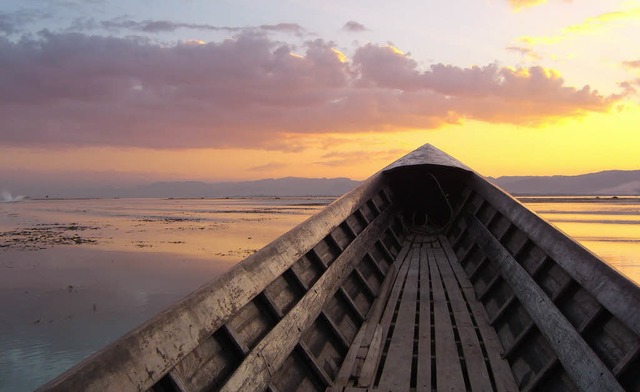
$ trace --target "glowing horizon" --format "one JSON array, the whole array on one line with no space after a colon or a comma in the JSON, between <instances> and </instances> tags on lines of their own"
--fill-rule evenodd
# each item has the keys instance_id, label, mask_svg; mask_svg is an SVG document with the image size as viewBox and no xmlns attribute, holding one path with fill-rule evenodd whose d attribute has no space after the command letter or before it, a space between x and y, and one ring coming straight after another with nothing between
<instances>
[{"instance_id":1,"label":"glowing horizon","mask_svg":"<svg viewBox=\"0 0 640 392\"><path fill-rule=\"evenodd\" d=\"M240 0L236 5L197 4L178 10L169 2L160 1L153 13L125 2L45 6L32 0L4 4L0 9L0 82L4 87L0 94L0 188L46 180L73 183L90 182L102 184L133 183L167 180L229 181L277 177L346 177L361 180L413 149L429 142L486 176L571 174L617 169L640 170L640 134L635 130L640 122L640 55L630 37L639 36L640 1L567 3L563 1L513 0L483 4L469 2L464 10L443 4L429 8L419 1L410 0L409 14L381 1L368 7L314 1L289 5L288 11Z\"/></svg>"}]
</instances>

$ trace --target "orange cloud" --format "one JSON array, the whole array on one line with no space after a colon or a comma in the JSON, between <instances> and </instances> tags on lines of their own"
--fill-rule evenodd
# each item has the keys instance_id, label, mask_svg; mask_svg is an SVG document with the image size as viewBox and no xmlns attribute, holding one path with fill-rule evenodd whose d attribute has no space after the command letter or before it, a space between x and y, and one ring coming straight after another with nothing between
<instances>
[{"instance_id":1,"label":"orange cloud","mask_svg":"<svg viewBox=\"0 0 640 392\"><path fill-rule=\"evenodd\" d=\"M359 48L349 61L329 43L319 39L307 43L299 55L292 55L292 47L257 34L241 34L233 39L196 45L188 43L164 46L141 40L73 34L43 33L40 38L12 41L0 37L0 119L0 144L18 146L122 146L164 149L218 147L256 147L286 150L303 148L286 135L399 131L405 129L432 129L470 119L514 124L540 124L552 119L608 110L618 97L605 97L585 86L581 88L567 87L558 72L538 67L516 69L491 65L467 68L438 64L422 71L415 60L395 47L369 44Z\"/></svg>"}]
</instances>

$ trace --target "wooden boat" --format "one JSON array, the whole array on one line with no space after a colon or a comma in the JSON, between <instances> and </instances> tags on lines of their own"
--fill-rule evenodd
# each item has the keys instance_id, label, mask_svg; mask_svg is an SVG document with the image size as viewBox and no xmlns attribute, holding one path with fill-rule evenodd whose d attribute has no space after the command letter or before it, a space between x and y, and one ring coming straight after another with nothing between
<instances>
[{"instance_id":1,"label":"wooden boat","mask_svg":"<svg viewBox=\"0 0 640 392\"><path fill-rule=\"evenodd\" d=\"M41 388L54 391L123 390L156 391L412 391L435 390L554 391L567 390L600 391L640 390L640 288L571 239L461 163L427 144L386 168L320 212L159 315Z\"/></svg>"}]
</instances>

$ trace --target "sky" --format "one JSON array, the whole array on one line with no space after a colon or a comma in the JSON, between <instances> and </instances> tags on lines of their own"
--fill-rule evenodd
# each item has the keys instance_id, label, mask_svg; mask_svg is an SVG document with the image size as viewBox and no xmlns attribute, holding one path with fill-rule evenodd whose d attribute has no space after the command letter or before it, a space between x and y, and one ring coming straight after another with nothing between
<instances>
[{"instance_id":1,"label":"sky","mask_svg":"<svg viewBox=\"0 0 640 392\"><path fill-rule=\"evenodd\" d=\"M230 181L289 176L366 178L399 157L428 142L487 176L576 174L613 169L640 169L640 0L453 0L449 1L315 0L177 0L4 0L0 6L0 188L18 193L28 185L133 184L164 180Z\"/></svg>"}]
</instances>

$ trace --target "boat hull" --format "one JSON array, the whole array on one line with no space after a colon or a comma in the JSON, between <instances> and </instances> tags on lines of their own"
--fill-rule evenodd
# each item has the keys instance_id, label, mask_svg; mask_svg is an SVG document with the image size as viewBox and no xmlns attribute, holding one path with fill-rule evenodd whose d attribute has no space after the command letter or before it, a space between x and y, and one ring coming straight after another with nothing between
<instances>
[{"instance_id":1,"label":"boat hull","mask_svg":"<svg viewBox=\"0 0 640 392\"><path fill-rule=\"evenodd\" d=\"M626 390L640 390L640 375L636 374L640 359L640 289L581 246L464 165L427 144L388 167L305 222L234 267L230 271L41 388L45 390L263 391L372 390Z\"/></svg>"}]
</instances>

